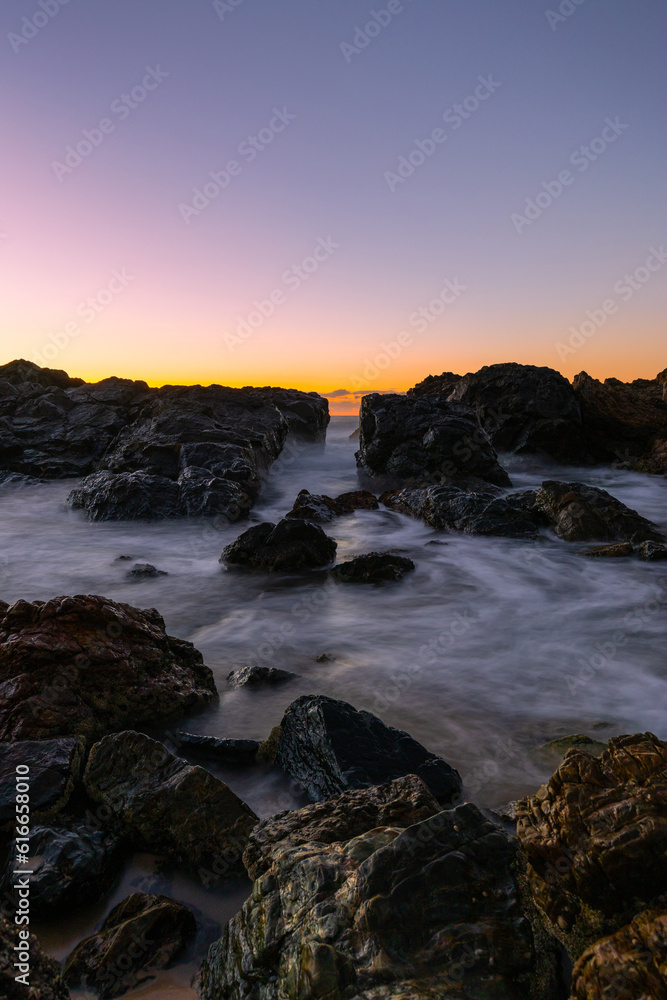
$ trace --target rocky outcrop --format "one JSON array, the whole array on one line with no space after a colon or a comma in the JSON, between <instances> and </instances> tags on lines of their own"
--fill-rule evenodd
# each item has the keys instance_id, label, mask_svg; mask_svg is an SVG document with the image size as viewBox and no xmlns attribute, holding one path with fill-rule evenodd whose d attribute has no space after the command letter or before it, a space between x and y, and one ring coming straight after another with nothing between
<instances>
[{"instance_id":1,"label":"rocky outcrop","mask_svg":"<svg viewBox=\"0 0 667 1000\"><path fill-rule=\"evenodd\" d=\"M253 397L276 407L287 421L290 432L306 440L317 442L324 440L330 419L327 399L314 392L303 392L298 390L270 387L256 388L246 387L245 391L249 392Z\"/></svg>"},{"instance_id":2,"label":"rocky outcrop","mask_svg":"<svg viewBox=\"0 0 667 1000\"><path fill-rule=\"evenodd\" d=\"M571 749L553 776L539 792L517 804L517 835L529 862L529 878L535 900L557 935L566 943L574 959L602 935L621 926L667 891L667 745L650 733L614 738L598 758L578 748Z\"/></svg>"},{"instance_id":3,"label":"rocky outcrop","mask_svg":"<svg viewBox=\"0 0 667 1000\"><path fill-rule=\"evenodd\" d=\"M497 451L541 455L570 464L587 463L594 459L585 436L579 402L571 385L561 374L551 368L511 363L483 366L478 372L467 374L458 381L447 398L450 403L457 402L472 407Z\"/></svg>"},{"instance_id":4,"label":"rocky outcrop","mask_svg":"<svg viewBox=\"0 0 667 1000\"><path fill-rule=\"evenodd\" d=\"M475 479L501 486L510 485L509 477L499 464L494 449L472 410L464 406L447 402L439 397L424 396L416 397L374 393L362 398L360 416L360 447L356 457L360 471L365 475L394 481L396 485L410 483L421 485L459 479Z\"/></svg>"},{"instance_id":5,"label":"rocky outcrop","mask_svg":"<svg viewBox=\"0 0 667 1000\"><path fill-rule=\"evenodd\" d=\"M179 747L183 746L198 753L228 762L245 764L254 760L261 744L257 741L244 739L224 739L209 736L179 732L176 741Z\"/></svg>"},{"instance_id":6,"label":"rocky outcrop","mask_svg":"<svg viewBox=\"0 0 667 1000\"><path fill-rule=\"evenodd\" d=\"M422 489L405 489L382 494L381 501L386 507L422 520L427 524L440 530L454 530L472 534L516 538L535 539L539 537L539 528L544 519L527 504L523 493L502 497L490 490L468 492L454 487L434 486Z\"/></svg>"},{"instance_id":7,"label":"rocky outcrop","mask_svg":"<svg viewBox=\"0 0 667 1000\"><path fill-rule=\"evenodd\" d=\"M347 562L337 565L332 571L333 575L342 582L349 583L379 583L389 581L398 581L409 572L414 571L415 565L413 561L408 558L389 553L371 552L354 558Z\"/></svg>"},{"instance_id":8,"label":"rocky outcrop","mask_svg":"<svg viewBox=\"0 0 667 1000\"><path fill-rule=\"evenodd\" d=\"M667 381L663 370L654 380L639 379L627 384L613 378L601 382L582 372L573 380L573 390L580 404L587 437L592 447L601 460L620 462L639 471L667 474Z\"/></svg>"},{"instance_id":9,"label":"rocky outcrop","mask_svg":"<svg viewBox=\"0 0 667 1000\"><path fill-rule=\"evenodd\" d=\"M286 514L286 518L307 520L319 523L325 523L333 520L338 517L350 514L359 509L372 510L378 509L379 505L375 495L365 490L354 491L343 494L334 499L325 495L310 494L308 490L303 490L298 494L292 509Z\"/></svg>"},{"instance_id":10,"label":"rocky outcrop","mask_svg":"<svg viewBox=\"0 0 667 1000\"><path fill-rule=\"evenodd\" d=\"M449 372L445 372L438 376L429 375L425 379L418 383L412 388L408 390L407 395L411 397L428 396L438 396L446 399L461 380L463 376Z\"/></svg>"},{"instance_id":11,"label":"rocky outcrop","mask_svg":"<svg viewBox=\"0 0 667 1000\"><path fill-rule=\"evenodd\" d=\"M57 962L43 952L36 937L28 932L24 926L19 927L0 916L0 996L9 1000L70 1000L70 993L61 976L61 969ZM22 976L28 974L28 985L16 980L17 975ZM26 951L21 950L27 943L29 947ZM16 962L26 968L15 967ZM27 958L27 962L22 961L23 955Z\"/></svg>"},{"instance_id":12,"label":"rocky outcrop","mask_svg":"<svg viewBox=\"0 0 667 1000\"><path fill-rule=\"evenodd\" d=\"M250 665L231 672L227 676L227 682L232 689L247 687L255 688L265 686L272 686L284 683L294 679L298 676L292 672L273 667Z\"/></svg>"},{"instance_id":13,"label":"rocky outcrop","mask_svg":"<svg viewBox=\"0 0 667 1000\"><path fill-rule=\"evenodd\" d=\"M611 996L616 1000L667 1000L667 910L644 911L630 923L616 933L597 942L581 956L573 970L571 1000L597 1000Z\"/></svg>"},{"instance_id":14,"label":"rocky outcrop","mask_svg":"<svg viewBox=\"0 0 667 1000\"><path fill-rule=\"evenodd\" d=\"M29 835L30 881L30 910L33 918L43 920L64 916L101 899L112 886L120 872L127 850L121 838L112 830L95 828L78 819L69 819L61 825L48 826L38 825L32 827ZM12 873L16 866L15 861L16 852L10 848L10 854L3 874L2 885L9 890L15 878Z\"/></svg>"},{"instance_id":15,"label":"rocky outcrop","mask_svg":"<svg viewBox=\"0 0 667 1000\"><path fill-rule=\"evenodd\" d=\"M230 566L241 566L269 571L284 572L321 568L331 563L335 556L337 545L318 525L308 521L283 519L277 524L265 522L249 528L223 550L220 560Z\"/></svg>"},{"instance_id":16,"label":"rocky outcrop","mask_svg":"<svg viewBox=\"0 0 667 1000\"><path fill-rule=\"evenodd\" d=\"M538 507L549 519L557 536L567 541L631 542L640 543L645 541L662 542L664 538L656 525L641 516L635 511L627 507L603 489L579 483L568 483L545 481L537 492L535 500Z\"/></svg>"},{"instance_id":17,"label":"rocky outcrop","mask_svg":"<svg viewBox=\"0 0 667 1000\"><path fill-rule=\"evenodd\" d=\"M162 744L136 732L124 732L106 737L93 746L84 775L85 790L93 800L108 807L122 831L138 849L149 850L167 857L195 872L204 883L238 874L249 833L257 821L255 814L225 784L209 772L174 755Z\"/></svg>"},{"instance_id":18,"label":"rocky outcrop","mask_svg":"<svg viewBox=\"0 0 667 1000\"><path fill-rule=\"evenodd\" d=\"M537 963L530 926L523 913L513 870L516 848L511 839L470 804L430 815L435 804L415 778L404 779L384 788L345 794L321 807L308 807L260 825L245 857L256 881L250 899L228 925L221 940L211 948L199 975L198 988L201 1000L277 1000L284 997L307 997L313 1000L340 998L418 998L422 1000L454 996L467 1000L528 1000Z\"/></svg>"},{"instance_id":19,"label":"rocky outcrop","mask_svg":"<svg viewBox=\"0 0 667 1000\"><path fill-rule=\"evenodd\" d=\"M102 1000L112 1000L151 978L156 971L166 968L184 949L197 930L195 918L188 908L166 897L135 892L113 909L104 922L99 932L81 942L67 959L63 976L71 987L84 987L93 992Z\"/></svg>"},{"instance_id":20,"label":"rocky outcrop","mask_svg":"<svg viewBox=\"0 0 667 1000\"><path fill-rule=\"evenodd\" d=\"M348 790L379 784L407 774L418 774L441 804L452 804L461 793L461 780L458 772L439 757L429 752L408 734L388 726L369 712L356 710L347 703L322 696L303 696L290 705L281 722L275 763L316 802Z\"/></svg>"},{"instance_id":21,"label":"rocky outcrop","mask_svg":"<svg viewBox=\"0 0 667 1000\"><path fill-rule=\"evenodd\" d=\"M81 774L84 751L84 741L76 737L50 740L0 743L0 830L13 828L16 824L16 790L18 767L29 767L29 802L31 823L50 820L65 809Z\"/></svg>"},{"instance_id":22,"label":"rocky outcrop","mask_svg":"<svg viewBox=\"0 0 667 1000\"><path fill-rule=\"evenodd\" d=\"M167 635L163 619L154 609L142 610L97 596L78 596L31 602L19 601L10 607L0 603L0 740L44 740L67 735L94 737L132 725L153 724L207 704L217 696L211 671L204 665L201 654L188 642Z\"/></svg>"}]
</instances>

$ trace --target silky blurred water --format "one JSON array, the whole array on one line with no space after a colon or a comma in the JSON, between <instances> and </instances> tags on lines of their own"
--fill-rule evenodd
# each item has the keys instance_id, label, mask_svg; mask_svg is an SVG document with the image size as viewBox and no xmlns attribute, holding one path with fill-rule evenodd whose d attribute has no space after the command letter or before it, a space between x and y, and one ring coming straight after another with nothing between
<instances>
[{"instance_id":1,"label":"silky blurred water","mask_svg":"<svg viewBox=\"0 0 667 1000\"><path fill-rule=\"evenodd\" d=\"M211 521L95 524L65 507L70 482L0 489L0 595L5 601L45 599L61 594L94 593L160 611L171 634L192 640L214 672L221 695L220 704L178 725L190 731L225 737L265 738L293 699L304 693L327 694L379 714L386 722L406 730L461 771L472 799L491 808L535 789L553 768L534 748L555 736L581 732L603 740L620 733L648 730L667 738L667 669L664 652L667 563L582 558L582 547L547 538L541 543L441 533L389 510L361 511L324 526L338 544L338 561L376 549L410 555L418 569L398 583L367 587L336 583L326 572L280 575L225 569L218 561L221 549L244 529L245 525L219 525ZM333 418L325 446L292 442L274 468L250 520L277 520L288 511L301 488L334 496L358 486L354 457L354 418ZM599 485L667 531L667 479L607 468L573 469L502 456L516 488L533 487L548 478ZM299 803L277 776L264 771L213 768L262 816ZM288 685L262 691L229 691L224 680L230 671L249 663L275 664L300 675ZM132 583L126 576L131 562L115 561L123 554L167 572L167 576ZM212 918L227 907L224 894L208 907ZM181 895L187 901L193 893L183 885ZM322 652L333 659L316 662Z\"/></svg>"}]
</instances>

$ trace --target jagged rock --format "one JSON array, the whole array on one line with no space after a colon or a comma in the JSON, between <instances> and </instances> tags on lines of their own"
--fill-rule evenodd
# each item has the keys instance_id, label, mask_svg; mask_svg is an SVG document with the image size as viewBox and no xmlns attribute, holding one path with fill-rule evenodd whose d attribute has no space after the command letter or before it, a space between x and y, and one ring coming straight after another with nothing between
<instances>
[{"instance_id":1,"label":"jagged rock","mask_svg":"<svg viewBox=\"0 0 667 1000\"><path fill-rule=\"evenodd\" d=\"M568 736L557 738L541 745L536 748L536 752L557 760L562 760L568 751L573 748L581 749L598 758L607 748L608 744L600 742L582 734L574 734Z\"/></svg>"},{"instance_id":2,"label":"jagged rock","mask_svg":"<svg viewBox=\"0 0 667 1000\"><path fill-rule=\"evenodd\" d=\"M652 541L640 542L634 549L641 560L648 561L662 561L667 559L667 546Z\"/></svg>"},{"instance_id":3,"label":"jagged rock","mask_svg":"<svg viewBox=\"0 0 667 1000\"><path fill-rule=\"evenodd\" d=\"M608 997L619 1000L667 1000L667 910L649 910L641 913L629 924L614 934L598 941L580 957L573 970L571 1000L600 1000Z\"/></svg>"},{"instance_id":4,"label":"jagged rock","mask_svg":"<svg viewBox=\"0 0 667 1000\"><path fill-rule=\"evenodd\" d=\"M89 990L93 990L101 1000L112 1000L152 978L156 971L166 968L184 949L197 930L195 919L189 908L166 897L135 892L114 908L105 920L99 932L81 942L65 961L64 978L73 987L85 986Z\"/></svg>"},{"instance_id":5,"label":"jagged rock","mask_svg":"<svg viewBox=\"0 0 667 1000\"><path fill-rule=\"evenodd\" d=\"M85 477L76 489L69 494L68 502L73 509L84 509L91 521L156 519L179 516L181 512L179 485L164 476L149 475L143 472L117 473L102 471Z\"/></svg>"},{"instance_id":6,"label":"jagged rock","mask_svg":"<svg viewBox=\"0 0 667 1000\"><path fill-rule=\"evenodd\" d=\"M190 749L228 762L243 763L248 763L254 760L261 744L257 741L244 739L220 739L215 737L179 732L177 741L179 745L183 745Z\"/></svg>"},{"instance_id":7,"label":"jagged rock","mask_svg":"<svg viewBox=\"0 0 667 1000\"><path fill-rule=\"evenodd\" d=\"M493 491L469 492L452 487L435 486L422 489L407 489L385 493L381 497L381 502L389 508L423 520L427 524L441 530L457 530L470 534L517 538L536 539L540 536L539 527L543 520L529 508L525 500L525 494L502 497L496 496Z\"/></svg>"},{"instance_id":8,"label":"jagged rock","mask_svg":"<svg viewBox=\"0 0 667 1000\"><path fill-rule=\"evenodd\" d=\"M571 749L551 779L536 795L520 801L517 808L517 834L532 869L530 877L536 901L551 922L555 931L567 944L575 958L603 933L616 929L667 889L667 745L649 733L611 739L607 749L597 758L579 748Z\"/></svg>"},{"instance_id":9,"label":"jagged rock","mask_svg":"<svg viewBox=\"0 0 667 1000\"><path fill-rule=\"evenodd\" d=\"M70 993L61 976L61 969L58 963L44 953L36 937L28 932L25 926L17 926L0 915L0 997L10 1000L70 1000ZM17 981L15 976L24 976L27 972L29 985ZM30 947L27 953L15 950L27 943ZM15 967L16 961L25 968ZM25 953L27 962L21 961Z\"/></svg>"},{"instance_id":10,"label":"jagged rock","mask_svg":"<svg viewBox=\"0 0 667 1000\"><path fill-rule=\"evenodd\" d=\"M129 579L137 580L154 578L168 575L167 572L159 570L151 564L136 564L132 569L128 571L127 575Z\"/></svg>"},{"instance_id":11,"label":"jagged rock","mask_svg":"<svg viewBox=\"0 0 667 1000\"><path fill-rule=\"evenodd\" d=\"M39 825L32 827L29 838L30 878L30 910L34 918L42 920L65 915L99 900L112 886L121 869L126 852L122 839L112 830L96 829L79 820L69 820L65 825L49 826ZM15 866L15 850L11 849L1 883L9 888L16 877L11 874Z\"/></svg>"},{"instance_id":12,"label":"jagged rock","mask_svg":"<svg viewBox=\"0 0 667 1000\"><path fill-rule=\"evenodd\" d=\"M621 542L608 545L595 546L582 551L583 556L595 558L623 558L632 556L634 553L633 545L629 542Z\"/></svg>"},{"instance_id":13,"label":"jagged rock","mask_svg":"<svg viewBox=\"0 0 667 1000\"><path fill-rule=\"evenodd\" d=\"M418 774L441 804L451 804L461 793L461 780L458 772L440 758L428 751L408 734L388 726L369 712L356 710L347 703L322 696L302 696L289 706L280 725L276 762L288 776L304 789L312 800L318 801L350 789L368 787L408 774Z\"/></svg>"},{"instance_id":14,"label":"jagged rock","mask_svg":"<svg viewBox=\"0 0 667 1000\"><path fill-rule=\"evenodd\" d=\"M602 489L579 483L569 483L545 481L536 493L536 504L549 518L558 537L568 541L632 542L639 543L646 541L663 542L664 538L657 526L626 506Z\"/></svg>"},{"instance_id":15,"label":"jagged rock","mask_svg":"<svg viewBox=\"0 0 667 1000\"><path fill-rule=\"evenodd\" d=\"M335 577L343 582L364 583L377 583L387 581L399 581L407 572L414 571L415 565L413 561L408 558L388 553L371 552L357 557L347 562L337 565L332 571Z\"/></svg>"},{"instance_id":16,"label":"jagged rock","mask_svg":"<svg viewBox=\"0 0 667 1000\"><path fill-rule=\"evenodd\" d=\"M271 686L284 683L299 677L292 672L273 667L250 665L228 673L227 682L231 688Z\"/></svg>"},{"instance_id":17,"label":"jagged rock","mask_svg":"<svg viewBox=\"0 0 667 1000\"><path fill-rule=\"evenodd\" d=\"M80 595L73 597L57 597L45 603L19 601L10 607L0 602L0 740L48 739L64 735L81 735L94 738L129 725L152 724L205 705L217 696L213 676L192 644L167 635L163 619L154 609L142 610L101 597Z\"/></svg>"},{"instance_id":18,"label":"jagged rock","mask_svg":"<svg viewBox=\"0 0 667 1000\"><path fill-rule=\"evenodd\" d=\"M359 469L368 476L391 478L398 482L415 482L422 485L460 478L474 477L499 486L510 486L510 478L498 463L496 453L472 410L459 404L451 404L438 397L410 397L393 394L374 393L362 398L360 416L360 448L356 455Z\"/></svg>"},{"instance_id":19,"label":"jagged rock","mask_svg":"<svg viewBox=\"0 0 667 1000\"><path fill-rule=\"evenodd\" d=\"M371 510L378 509L379 505L375 495L366 490L354 491L342 494L334 499L325 495L310 494L306 489L300 491L291 510L287 513L286 518L310 520L314 522L325 523L360 509Z\"/></svg>"},{"instance_id":20,"label":"jagged rock","mask_svg":"<svg viewBox=\"0 0 667 1000\"><path fill-rule=\"evenodd\" d=\"M581 407L587 438L599 457L604 460L615 460L640 471L659 473L667 473L667 399L665 393L664 371L652 380L638 379L631 383L625 383L613 378L601 382L592 378L584 371L573 380L573 388Z\"/></svg>"},{"instance_id":21,"label":"jagged rock","mask_svg":"<svg viewBox=\"0 0 667 1000\"><path fill-rule=\"evenodd\" d=\"M323 802L314 803L297 810L289 810L258 823L252 832L243 858L244 864L251 879L256 880L280 859L285 850L296 848L306 843L334 844L351 840L379 827L408 827L440 812L441 806L420 778L410 774L385 783L339 794Z\"/></svg>"},{"instance_id":22,"label":"jagged rock","mask_svg":"<svg viewBox=\"0 0 667 1000\"><path fill-rule=\"evenodd\" d=\"M255 814L221 781L209 772L174 755L162 744L136 732L124 732L106 737L92 747L84 776L84 783L90 798L108 807L124 832L137 848L157 852L195 871L202 881L237 873L250 830L258 820Z\"/></svg>"},{"instance_id":23,"label":"jagged rock","mask_svg":"<svg viewBox=\"0 0 667 1000\"><path fill-rule=\"evenodd\" d=\"M344 493L335 498L336 503L345 508L345 513L351 513L357 510L374 510L379 509L379 505L377 497L369 491L361 489Z\"/></svg>"},{"instance_id":24,"label":"jagged rock","mask_svg":"<svg viewBox=\"0 0 667 1000\"><path fill-rule=\"evenodd\" d=\"M571 464L591 461L593 457L584 434L580 406L572 386L561 374L551 368L511 363L483 366L478 372L467 374L457 382L448 398L449 403L458 402L472 407L495 448L500 452L533 453L543 455Z\"/></svg>"},{"instance_id":25,"label":"jagged rock","mask_svg":"<svg viewBox=\"0 0 667 1000\"><path fill-rule=\"evenodd\" d=\"M266 521L248 529L223 550L220 561L232 565L237 565L266 570L286 572L324 567L334 559L337 545L319 526L308 521L282 519L277 525Z\"/></svg>"},{"instance_id":26,"label":"jagged rock","mask_svg":"<svg viewBox=\"0 0 667 1000\"><path fill-rule=\"evenodd\" d=\"M71 378L65 371L43 368L32 362L21 360L15 360L0 367L0 382L6 382L14 386L22 386L26 384L40 385L46 387L54 386L63 389L85 384L81 378Z\"/></svg>"},{"instance_id":27,"label":"jagged rock","mask_svg":"<svg viewBox=\"0 0 667 1000\"><path fill-rule=\"evenodd\" d=\"M84 741L78 738L65 738L39 741L0 742L0 830L14 828L16 824L16 790L18 766L29 768L29 806L31 822L51 820L65 809L81 773L84 751Z\"/></svg>"},{"instance_id":28,"label":"jagged rock","mask_svg":"<svg viewBox=\"0 0 667 1000\"><path fill-rule=\"evenodd\" d=\"M410 389L408 391L407 395L411 397L428 396L438 396L447 399L456 386L461 380L464 377L450 372L445 372L438 376L430 375Z\"/></svg>"},{"instance_id":29,"label":"jagged rock","mask_svg":"<svg viewBox=\"0 0 667 1000\"><path fill-rule=\"evenodd\" d=\"M178 478L180 507L184 513L191 517L210 516L221 517L233 523L247 516L252 504L252 498L239 483L229 478L220 478L203 469L193 466L187 466ZM233 470L228 470L228 475L233 474Z\"/></svg>"},{"instance_id":30,"label":"jagged rock","mask_svg":"<svg viewBox=\"0 0 667 1000\"><path fill-rule=\"evenodd\" d=\"M528 1000L537 963L530 926L521 909L513 869L517 849L510 838L469 803L425 818L433 804L413 788L413 801L391 803L392 788L384 804L370 800L365 814L360 795L378 796L378 789L328 802L330 816L293 813L263 828L270 842L248 852L250 866L257 876L251 897L229 924L204 961L197 984L201 1000L276 1000L283 997L307 997L313 1000L340 998L441 998L455 996L470 1000ZM280 849L281 824L285 823L285 841Z\"/></svg>"},{"instance_id":31,"label":"jagged rock","mask_svg":"<svg viewBox=\"0 0 667 1000\"><path fill-rule=\"evenodd\" d=\"M327 399L314 392L304 392L299 390L270 387L245 389L255 397L272 404L280 411L287 421L291 433L306 440L318 442L324 440L330 419Z\"/></svg>"}]
</instances>

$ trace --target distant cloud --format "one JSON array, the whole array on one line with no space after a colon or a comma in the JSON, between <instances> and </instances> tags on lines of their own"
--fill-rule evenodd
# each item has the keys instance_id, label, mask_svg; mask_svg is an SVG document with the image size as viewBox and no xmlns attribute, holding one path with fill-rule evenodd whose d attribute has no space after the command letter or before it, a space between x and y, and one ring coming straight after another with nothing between
<instances>
[{"instance_id":1,"label":"distant cloud","mask_svg":"<svg viewBox=\"0 0 667 1000\"><path fill-rule=\"evenodd\" d=\"M330 410L333 415L356 415L358 412L361 398L369 394L369 390L357 390L337 389L329 392L323 392L319 394L331 400L331 405ZM383 394L400 392L401 391L393 388L375 389L374 391Z\"/></svg>"}]
</instances>

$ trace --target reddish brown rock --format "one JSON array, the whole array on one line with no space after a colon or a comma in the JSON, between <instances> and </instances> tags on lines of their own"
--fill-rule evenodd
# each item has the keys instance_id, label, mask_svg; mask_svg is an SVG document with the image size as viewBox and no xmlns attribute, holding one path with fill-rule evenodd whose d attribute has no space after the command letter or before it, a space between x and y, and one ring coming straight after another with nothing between
<instances>
[{"instance_id":1,"label":"reddish brown rock","mask_svg":"<svg viewBox=\"0 0 667 1000\"><path fill-rule=\"evenodd\" d=\"M630 923L614 934L598 941L581 956L574 968L571 1000L598 1000L609 997L615 1000L667 1000L667 911L650 910L643 912Z\"/></svg>"}]
</instances>

